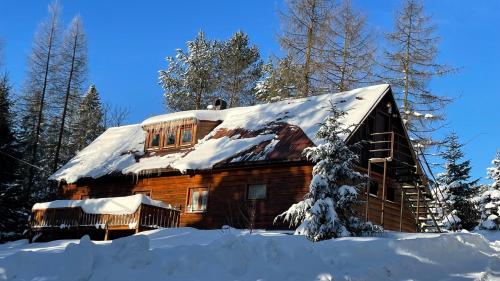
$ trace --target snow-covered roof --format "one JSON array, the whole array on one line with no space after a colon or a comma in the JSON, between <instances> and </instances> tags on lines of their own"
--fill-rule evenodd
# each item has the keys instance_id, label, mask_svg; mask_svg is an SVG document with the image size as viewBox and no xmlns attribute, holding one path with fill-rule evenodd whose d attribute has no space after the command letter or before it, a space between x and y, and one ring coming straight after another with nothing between
<instances>
[{"instance_id":1,"label":"snow-covered roof","mask_svg":"<svg viewBox=\"0 0 500 281\"><path fill-rule=\"evenodd\" d=\"M92 143L51 176L51 180L64 180L69 183L75 182L81 178L96 178L113 173L134 174L148 172L161 169L175 169L180 171L210 169L223 162L234 163L240 161L251 161L275 159L290 159L294 157L284 157L286 153L300 156L303 148L320 143L315 135L322 121L328 116L331 102L347 113L341 122L346 125L359 125L390 88L389 84L382 84L339 93L316 96L245 107L240 107L223 110L202 110L179 112L152 117L139 124L108 129ZM222 121L215 129L196 144L193 148L168 154L144 154L145 133L142 127L157 124L187 119Z\"/></svg>"},{"instance_id":2,"label":"snow-covered roof","mask_svg":"<svg viewBox=\"0 0 500 281\"><path fill-rule=\"evenodd\" d=\"M141 204L151 205L166 208L171 208L171 207L158 200L154 200L149 197L142 194L128 196L93 199L75 200L57 200L49 202L39 203L34 204L31 210L41 210L51 208L68 208L81 207L84 212L90 214L112 214L116 215L125 214L131 214L135 213Z\"/></svg>"}]
</instances>

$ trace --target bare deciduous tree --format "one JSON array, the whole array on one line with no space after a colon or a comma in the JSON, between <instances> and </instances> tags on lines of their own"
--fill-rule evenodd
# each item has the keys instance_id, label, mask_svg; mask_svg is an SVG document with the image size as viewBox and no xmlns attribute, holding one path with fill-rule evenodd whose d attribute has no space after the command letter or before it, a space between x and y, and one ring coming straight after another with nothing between
<instances>
[{"instance_id":1,"label":"bare deciduous tree","mask_svg":"<svg viewBox=\"0 0 500 281\"><path fill-rule=\"evenodd\" d=\"M63 101L61 118L54 158L53 169L54 173L58 169L60 160L60 154L63 143L68 142L70 133L66 131L68 113L75 113L79 103L81 90L83 83L86 79L87 63L87 53L86 40L83 28L82 22L79 16L75 16L65 36L62 47L59 64L61 68L61 81L64 87L64 97L61 97ZM64 160L68 160L73 156L74 152L68 152Z\"/></svg>"},{"instance_id":2,"label":"bare deciduous tree","mask_svg":"<svg viewBox=\"0 0 500 281\"><path fill-rule=\"evenodd\" d=\"M350 0L344 0L340 6L335 10L331 28L332 30L328 37L325 48L326 52L325 56L326 62L325 75L326 73L325 81L330 88L335 91L345 91L356 87L361 86L373 81L373 74L372 69L374 65L375 44L370 32L366 26L366 19L364 15L354 10Z\"/></svg>"},{"instance_id":3,"label":"bare deciduous tree","mask_svg":"<svg viewBox=\"0 0 500 281\"><path fill-rule=\"evenodd\" d=\"M279 41L281 46L287 54L292 57L293 63L302 65L301 70L301 77L302 83L297 83L302 86L298 91L298 96L306 96L321 93L320 89L321 85L320 81L325 65L325 49L326 39L331 31L330 27L333 16L333 8L334 4L332 0L289 0L287 3L287 10L280 12L283 32L279 37Z\"/></svg>"},{"instance_id":4,"label":"bare deciduous tree","mask_svg":"<svg viewBox=\"0 0 500 281\"><path fill-rule=\"evenodd\" d=\"M115 127L124 125L128 119L130 115L131 111L130 107L118 106L114 106L108 103L103 104L103 116L104 124L105 128Z\"/></svg>"},{"instance_id":5,"label":"bare deciduous tree","mask_svg":"<svg viewBox=\"0 0 500 281\"><path fill-rule=\"evenodd\" d=\"M386 61L384 65L387 79L396 89L397 98L401 105L401 114L404 119L413 139L420 145L432 144L430 134L440 127L435 123L443 119L444 108L452 99L436 94L430 90L428 84L433 78L442 76L453 71L450 67L437 63L436 59L438 52L438 43L440 39L436 34L436 27L429 16L425 14L423 3L419 0L406 0L402 7L397 13L394 30L386 36L391 49L385 51Z\"/></svg>"}]
</instances>

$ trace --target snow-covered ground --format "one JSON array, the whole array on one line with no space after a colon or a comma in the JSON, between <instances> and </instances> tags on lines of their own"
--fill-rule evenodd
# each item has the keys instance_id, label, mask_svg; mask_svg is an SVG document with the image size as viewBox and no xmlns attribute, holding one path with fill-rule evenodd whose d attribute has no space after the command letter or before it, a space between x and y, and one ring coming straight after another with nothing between
<instances>
[{"instance_id":1,"label":"snow-covered ground","mask_svg":"<svg viewBox=\"0 0 500 281\"><path fill-rule=\"evenodd\" d=\"M500 280L500 233L489 232L477 233L419 234L386 233L382 237L348 238L312 243L303 237L277 232L254 231L251 236L248 232L231 229L225 230L198 230L190 228L179 228L151 231L109 242L93 242L84 237L80 240L66 240L29 244L23 240L0 245L0 280L184 280L354 280Z\"/></svg>"}]
</instances>

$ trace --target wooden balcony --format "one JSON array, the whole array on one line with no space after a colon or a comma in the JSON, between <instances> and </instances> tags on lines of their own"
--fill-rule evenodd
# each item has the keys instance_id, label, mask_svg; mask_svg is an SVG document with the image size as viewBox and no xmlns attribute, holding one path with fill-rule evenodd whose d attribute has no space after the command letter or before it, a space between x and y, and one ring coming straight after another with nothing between
<instances>
[{"instance_id":1,"label":"wooden balcony","mask_svg":"<svg viewBox=\"0 0 500 281\"><path fill-rule=\"evenodd\" d=\"M80 234L84 234L90 231L99 230L105 231L104 240L108 240L109 232L115 230L126 230L137 233L141 231L161 228L178 227L180 215L180 211L176 209L159 207L146 204L141 204L134 214L122 214L118 215L110 214L92 214L84 212L81 207L61 208L52 208L33 210L29 223L28 238L31 242L34 235L45 233L64 232L74 231Z\"/></svg>"}]
</instances>

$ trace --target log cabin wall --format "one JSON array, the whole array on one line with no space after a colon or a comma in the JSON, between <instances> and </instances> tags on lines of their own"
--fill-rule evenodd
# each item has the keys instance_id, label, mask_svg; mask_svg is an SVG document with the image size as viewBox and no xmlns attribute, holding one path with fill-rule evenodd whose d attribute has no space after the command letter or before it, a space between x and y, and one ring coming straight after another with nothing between
<instances>
[{"instance_id":1,"label":"log cabin wall","mask_svg":"<svg viewBox=\"0 0 500 281\"><path fill-rule=\"evenodd\" d=\"M189 226L201 228L219 228L224 225L229 225L239 228L247 228L253 210L255 228L276 229L287 229L289 225L283 224L273 225L274 218L293 204L301 200L309 188L309 184L312 177L312 165L305 163L297 164L263 166L214 170L190 175L177 173L135 178L123 176L106 177L95 180L81 181L77 184L63 185L61 191L61 198L72 199L93 198L130 195L139 192L148 194L154 199L161 200L181 210L180 226ZM400 206L399 201L399 188L396 187L395 202L386 202L384 229L399 231ZM188 208L190 204L190 191L206 189L208 193L207 207L205 212L190 212ZM371 195L369 219L376 224L380 224L381 189L378 195ZM247 200L249 185L266 185L265 199ZM414 219L409 210L405 207L403 219L403 231L415 232ZM364 205L359 205L359 216L364 218ZM381 181L380 176L374 175L375 181Z\"/></svg>"}]
</instances>

